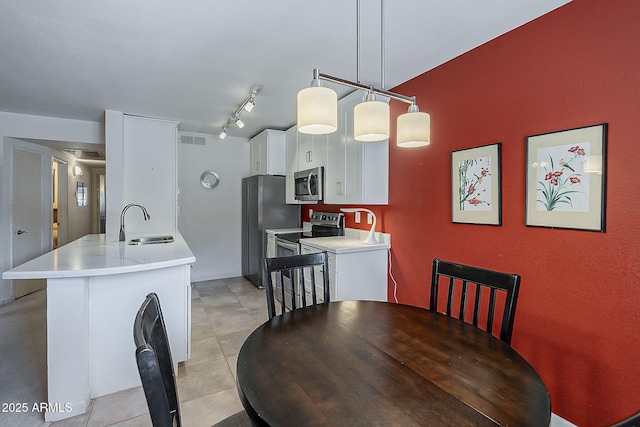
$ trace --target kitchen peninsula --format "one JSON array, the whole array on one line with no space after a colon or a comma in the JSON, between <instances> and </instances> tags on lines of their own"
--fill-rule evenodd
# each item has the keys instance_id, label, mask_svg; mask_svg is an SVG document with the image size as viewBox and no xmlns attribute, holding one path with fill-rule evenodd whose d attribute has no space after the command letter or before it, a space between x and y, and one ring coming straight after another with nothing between
<instances>
[{"instance_id":1,"label":"kitchen peninsula","mask_svg":"<svg viewBox=\"0 0 640 427\"><path fill-rule=\"evenodd\" d=\"M156 292L160 299L175 364L190 357L191 312L190 266L196 259L180 234L173 232L174 242L143 245L134 245L118 241L118 235L95 234L86 236L3 273L3 279L47 279L47 362L48 402L54 410L45 413L45 421L54 421L85 413L91 399L137 386L140 382L134 355L135 349L132 333L134 316L148 292ZM127 240L142 236L131 233Z\"/></svg>"}]
</instances>

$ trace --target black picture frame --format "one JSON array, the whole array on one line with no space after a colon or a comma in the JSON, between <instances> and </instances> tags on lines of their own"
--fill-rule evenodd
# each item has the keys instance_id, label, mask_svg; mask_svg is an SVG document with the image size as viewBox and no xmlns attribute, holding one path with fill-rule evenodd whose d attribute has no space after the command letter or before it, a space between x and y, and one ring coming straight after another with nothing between
<instances>
[{"instance_id":1,"label":"black picture frame","mask_svg":"<svg viewBox=\"0 0 640 427\"><path fill-rule=\"evenodd\" d=\"M455 151L451 152L452 170L452 223L460 223L501 226L502 220L501 143L492 144Z\"/></svg>"},{"instance_id":2,"label":"black picture frame","mask_svg":"<svg viewBox=\"0 0 640 427\"><path fill-rule=\"evenodd\" d=\"M525 225L535 227L561 228L601 232L605 232L607 143L608 123L597 124L534 135L526 137L526 210Z\"/></svg>"}]
</instances>

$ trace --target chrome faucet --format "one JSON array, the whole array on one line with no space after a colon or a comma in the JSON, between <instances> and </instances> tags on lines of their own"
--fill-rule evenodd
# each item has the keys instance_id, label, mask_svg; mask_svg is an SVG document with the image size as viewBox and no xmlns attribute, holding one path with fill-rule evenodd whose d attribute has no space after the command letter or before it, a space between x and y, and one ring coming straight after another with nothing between
<instances>
[{"instance_id":1,"label":"chrome faucet","mask_svg":"<svg viewBox=\"0 0 640 427\"><path fill-rule=\"evenodd\" d=\"M150 216L147 211L143 206L139 204L132 203L125 206L122 211L120 220L119 241L125 241L125 233L124 220L125 214L129 207L136 206L140 208L143 212L144 220L146 221L150 219Z\"/></svg>"}]
</instances>

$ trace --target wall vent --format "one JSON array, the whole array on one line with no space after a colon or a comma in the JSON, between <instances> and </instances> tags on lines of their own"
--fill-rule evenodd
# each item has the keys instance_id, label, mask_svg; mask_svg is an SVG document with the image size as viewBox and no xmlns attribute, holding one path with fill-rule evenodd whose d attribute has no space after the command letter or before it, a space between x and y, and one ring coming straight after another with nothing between
<instances>
[{"instance_id":1,"label":"wall vent","mask_svg":"<svg viewBox=\"0 0 640 427\"><path fill-rule=\"evenodd\" d=\"M206 140L207 140L206 136L202 135L190 134L180 134L180 141L182 144L199 145L203 146L206 145Z\"/></svg>"}]
</instances>

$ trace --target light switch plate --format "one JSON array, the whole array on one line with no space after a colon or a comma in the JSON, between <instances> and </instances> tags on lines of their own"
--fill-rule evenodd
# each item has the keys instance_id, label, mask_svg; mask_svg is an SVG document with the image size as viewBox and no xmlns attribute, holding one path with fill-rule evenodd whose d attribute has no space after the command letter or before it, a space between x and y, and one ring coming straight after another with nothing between
<instances>
[{"instance_id":1,"label":"light switch plate","mask_svg":"<svg viewBox=\"0 0 640 427\"><path fill-rule=\"evenodd\" d=\"M361 212L357 211L356 213L355 211L355 223L360 223L361 221Z\"/></svg>"},{"instance_id":2,"label":"light switch plate","mask_svg":"<svg viewBox=\"0 0 640 427\"><path fill-rule=\"evenodd\" d=\"M368 224L372 224L373 222L373 215L371 213L367 213L367 222Z\"/></svg>"}]
</instances>

